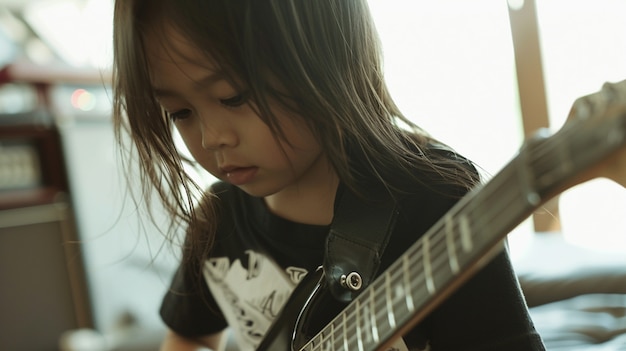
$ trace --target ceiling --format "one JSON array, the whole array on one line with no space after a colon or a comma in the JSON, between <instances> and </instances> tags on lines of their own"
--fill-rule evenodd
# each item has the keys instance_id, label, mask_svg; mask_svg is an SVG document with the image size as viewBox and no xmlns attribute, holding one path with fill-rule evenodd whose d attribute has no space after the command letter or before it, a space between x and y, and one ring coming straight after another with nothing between
<instances>
[{"instance_id":1,"label":"ceiling","mask_svg":"<svg viewBox=\"0 0 626 351\"><path fill-rule=\"evenodd\" d=\"M110 62L110 42L112 26L111 21L112 16L106 15L112 12L112 0L0 0L0 47L4 53L0 52L0 67L15 60L32 62L38 64L54 64L61 63L76 67L90 67L105 68Z\"/></svg>"},{"instance_id":2,"label":"ceiling","mask_svg":"<svg viewBox=\"0 0 626 351\"><path fill-rule=\"evenodd\" d=\"M0 6L2 7L15 8L21 8L25 6L28 6L34 3L38 3L49 2L47 3L58 1L56 0L0 0ZM86 0L69 0L76 3L82 3L86 2ZM106 1L108 0L103 0Z\"/></svg>"}]
</instances>

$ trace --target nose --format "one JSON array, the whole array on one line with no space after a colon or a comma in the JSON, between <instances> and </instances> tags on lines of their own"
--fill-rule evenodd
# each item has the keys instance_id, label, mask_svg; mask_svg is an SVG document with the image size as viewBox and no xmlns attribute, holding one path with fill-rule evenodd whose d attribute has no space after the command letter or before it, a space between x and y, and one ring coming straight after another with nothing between
<instances>
[{"instance_id":1,"label":"nose","mask_svg":"<svg viewBox=\"0 0 626 351\"><path fill-rule=\"evenodd\" d=\"M238 138L235 128L229 123L212 117L209 121L203 121L201 126L202 132L202 147L206 150L214 150L226 147L232 147L238 145Z\"/></svg>"}]
</instances>

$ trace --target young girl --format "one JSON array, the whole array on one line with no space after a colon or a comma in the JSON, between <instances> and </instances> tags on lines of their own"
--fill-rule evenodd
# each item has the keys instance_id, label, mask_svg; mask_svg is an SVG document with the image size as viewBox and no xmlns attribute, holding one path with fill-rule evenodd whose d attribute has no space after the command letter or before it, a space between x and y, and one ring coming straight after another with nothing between
<instances>
[{"instance_id":1,"label":"young girl","mask_svg":"<svg viewBox=\"0 0 626 351\"><path fill-rule=\"evenodd\" d=\"M370 188L384 188L397 200L399 212L378 272L384 270L479 181L475 166L406 120L391 98L383 79L380 47L366 0L117 0L115 7L114 51L115 125L120 143L122 129L129 132L138 153L145 186L154 187L172 218L172 225L185 224L187 232L181 265L163 302L160 315L170 330L163 344L163 350L184 350L204 346L216 349L227 327L241 350L255 350L298 283L323 263L326 239L339 199L348 192L366 201L375 201ZM542 342L533 327L506 252L501 253L396 342L395 349L468 350L543 350ZM203 192L186 173L172 137L176 128L197 164L220 180Z\"/></svg>"}]
</instances>

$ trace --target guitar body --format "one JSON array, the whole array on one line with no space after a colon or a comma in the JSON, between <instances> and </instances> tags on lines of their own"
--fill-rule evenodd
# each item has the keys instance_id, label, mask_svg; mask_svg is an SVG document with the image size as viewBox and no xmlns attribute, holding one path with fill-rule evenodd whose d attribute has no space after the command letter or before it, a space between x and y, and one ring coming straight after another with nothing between
<instances>
[{"instance_id":1,"label":"guitar body","mask_svg":"<svg viewBox=\"0 0 626 351\"><path fill-rule=\"evenodd\" d=\"M327 287L322 268L308 274L296 288L283 308L281 313L265 336L257 351L294 351L299 350L347 305L334 299Z\"/></svg>"}]
</instances>

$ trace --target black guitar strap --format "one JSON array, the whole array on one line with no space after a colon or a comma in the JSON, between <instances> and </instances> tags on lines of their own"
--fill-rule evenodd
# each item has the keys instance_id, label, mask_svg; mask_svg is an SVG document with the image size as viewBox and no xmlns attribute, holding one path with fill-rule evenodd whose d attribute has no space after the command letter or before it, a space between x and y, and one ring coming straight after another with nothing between
<instances>
[{"instance_id":1,"label":"black guitar strap","mask_svg":"<svg viewBox=\"0 0 626 351\"><path fill-rule=\"evenodd\" d=\"M325 278L333 297L340 301L348 302L358 295L360 291L369 285L373 280L378 270L382 256L394 227L398 213L397 200L386 190L376 191L375 201L367 201L353 193L350 189L345 189L338 200L333 221L327 238L325 256L323 265Z\"/></svg>"}]
</instances>

